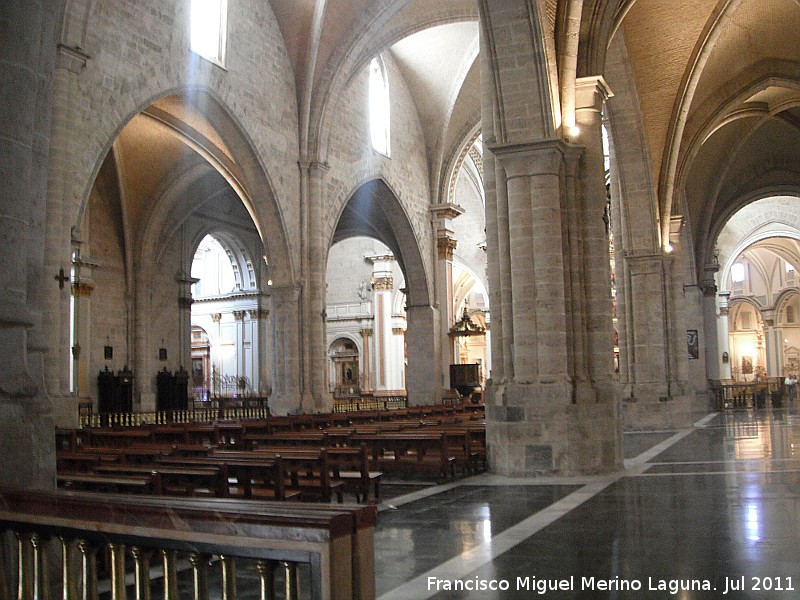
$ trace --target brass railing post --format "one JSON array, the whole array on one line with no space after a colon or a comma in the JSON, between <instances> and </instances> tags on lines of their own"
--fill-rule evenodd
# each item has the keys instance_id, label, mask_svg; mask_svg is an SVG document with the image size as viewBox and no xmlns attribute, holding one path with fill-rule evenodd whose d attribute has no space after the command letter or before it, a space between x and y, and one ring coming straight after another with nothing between
<instances>
[{"instance_id":1,"label":"brass railing post","mask_svg":"<svg viewBox=\"0 0 800 600\"><path fill-rule=\"evenodd\" d=\"M109 543L109 547L111 554L111 600L126 600L125 569L125 553L126 549L124 544L116 543Z\"/></svg>"},{"instance_id":2,"label":"brass railing post","mask_svg":"<svg viewBox=\"0 0 800 600\"><path fill-rule=\"evenodd\" d=\"M259 560L256 564L256 568L260 578L260 590L261 588L260 600L275 600L274 587L274 571L276 566L274 561Z\"/></svg>"},{"instance_id":3,"label":"brass railing post","mask_svg":"<svg viewBox=\"0 0 800 600\"><path fill-rule=\"evenodd\" d=\"M226 555L220 555L221 581L221 594L222 600L236 600L237 596L236 583L236 563L234 558Z\"/></svg>"},{"instance_id":4,"label":"brass railing post","mask_svg":"<svg viewBox=\"0 0 800 600\"><path fill-rule=\"evenodd\" d=\"M176 557L176 551L172 550L161 550L164 575L164 600L178 600L178 595Z\"/></svg>"},{"instance_id":5,"label":"brass railing post","mask_svg":"<svg viewBox=\"0 0 800 600\"><path fill-rule=\"evenodd\" d=\"M192 566L193 572L193 600L208 600L208 557L193 553L189 555L189 561Z\"/></svg>"},{"instance_id":6,"label":"brass railing post","mask_svg":"<svg viewBox=\"0 0 800 600\"><path fill-rule=\"evenodd\" d=\"M134 546L129 549L134 560L135 586L135 600L150 600L151 596L150 585L150 552Z\"/></svg>"},{"instance_id":7,"label":"brass railing post","mask_svg":"<svg viewBox=\"0 0 800 600\"><path fill-rule=\"evenodd\" d=\"M60 536L62 551L62 600L77 600L78 596L77 591L77 582L72 562L72 553L73 541Z\"/></svg>"},{"instance_id":8,"label":"brass railing post","mask_svg":"<svg viewBox=\"0 0 800 600\"><path fill-rule=\"evenodd\" d=\"M81 554L81 577L80 600L97 600L98 597L97 588L96 547L85 540L78 541L78 548Z\"/></svg>"},{"instance_id":9,"label":"brass railing post","mask_svg":"<svg viewBox=\"0 0 800 600\"><path fill-rule=\"evenodd\" d=\"M18 554L17 600L32 600L33 586L31 580L34 571L33 562L33 549L31 541L32 535L28 533L16 533Z\"/></svg>"},{"instance_id":10,"label":"brass railing post","mask_svg":"<svg viewBox=\"0 0 800 600\"><path fill-rule=\"evenodd\" d=\"M284 588L286 600L299 600L300 595L299 592L298 563L282 561L285 577Z\"/></svg>"}]
</instances>

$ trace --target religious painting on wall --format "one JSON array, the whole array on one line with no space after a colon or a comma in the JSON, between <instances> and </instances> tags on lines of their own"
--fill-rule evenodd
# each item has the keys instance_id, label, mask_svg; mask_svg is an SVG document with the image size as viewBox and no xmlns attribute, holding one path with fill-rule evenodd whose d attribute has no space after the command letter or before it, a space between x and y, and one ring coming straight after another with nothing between
<instances>
[{"instance_id":1,"label":"religious painting on wall","mask_svg":"<svg viewBox=\"0 0 800 600\"><path fill-rule=\"evenodd\" d=\"M752 357L744 356L742 358L742 375L749 375L753 373L753 368Z\"/></svg>"},{"instance_id":2,"label":"religious painting on wall","mask_svg":"<svg viewBox=\"0 0 800 600\"><path fill-rule=\"evenodd\" d=\"M699 359L699 338L697 330L687 330L687 343L688 357L690 360L695 359Z\"/></svg>"}]
</instances>

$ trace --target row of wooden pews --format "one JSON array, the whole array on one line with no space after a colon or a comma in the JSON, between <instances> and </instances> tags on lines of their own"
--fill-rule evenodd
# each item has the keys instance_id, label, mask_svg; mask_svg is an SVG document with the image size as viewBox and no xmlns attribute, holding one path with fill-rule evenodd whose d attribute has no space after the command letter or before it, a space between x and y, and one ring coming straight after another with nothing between
<instances>
[{"instance_id":1,"label":"row of wooden pews","mask_svg":"<svg viewBox=\"0 0 800 600\"><path fill-rule=\"evenodd\" d=\"M383 473L421 476L444 480L485 469L485 424L481 411L460 411L438 405L429 409L356 413L328 415L306 415L235 422L201 423L78 430L56 430L58 486L66 489L163 495L204 496L277 500L341 501L351 493L357 502L380 502L380 484Z\"/></svg>"}]
</instances>

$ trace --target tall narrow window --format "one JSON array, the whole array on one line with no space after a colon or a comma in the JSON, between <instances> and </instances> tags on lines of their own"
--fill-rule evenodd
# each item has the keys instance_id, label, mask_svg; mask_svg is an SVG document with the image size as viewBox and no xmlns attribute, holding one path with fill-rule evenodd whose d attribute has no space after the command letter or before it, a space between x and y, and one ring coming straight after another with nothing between
<instances>
[{"instance_id":1,"label":"tall narrow window","mask_svg":"<svg viewBox=\"0 0 800 600\"><path fill-rule=\"evenodd\" d=\"M741 263L735 263L731 269L731 276L733 284L742 284L745 279L745 266Z\"/></svg>"},{"instance_id":2,"label":"tall narrow window","mask_svg":"<svg viewBox=\"0 0 800 600\"><path fill-rule=\"evenodd\" d=\"M201 56L219 65L224 67L227 23L227 0L192 0L190 20L191 26L191 50Z\"/></svg>"},{"instance_id":3,"label":"tall narrow window","mask_svg":"<svg viewBox=\"0 0 800 600\"><path fill-rule=\"evenodd\" d=\"M380 57L371 59L369 74L369 113L372 148L388 157L390 153L390 100L388 80L384 64Z\"/></svg>"}]
</instances>

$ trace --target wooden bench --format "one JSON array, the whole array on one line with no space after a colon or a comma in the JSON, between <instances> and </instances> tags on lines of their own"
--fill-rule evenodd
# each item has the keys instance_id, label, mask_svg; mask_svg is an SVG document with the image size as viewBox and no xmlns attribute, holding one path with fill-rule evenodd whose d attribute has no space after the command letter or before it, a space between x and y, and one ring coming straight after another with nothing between
<instances>
[{"instance_id":1,"label":"wooden bench","mask_svg":"<svg viewBox=\"0 0 800 600\"><path fill-rule=\"evenodd\" d=\"M225 497L225 487L228 483L223 479L224 472L217 466L188 466L159 464L147 465L114 464L110 465L100 465L95 468L94 472L101 475L146 476L152 476L155 495L184 496L191 497L200 496L206 496Z\"/></svg>"},{"instance_id":2,"label":"wooden bench","mask_svg":"<svg viewBox=\"0 0 800 600\"><path fill-rule=\"evenodd\" d=\"M355 434L350 439L351 444L364 444L368 449L372 463L384 472L388 471L404 473L428 473L438 478L449 479L454 475L455 456L447 449L445 436L440 432L401 432L385 432L373 434Z\"/></svg>"},{"instance_id":3,"label":"wooden bench","mask_svg":"<svg viewBox=\"0 0 800 600\"><path fill-rule=\"evenodd\" d=\"M344 482L344 489L355 494L356 502L368 503L371 489L375 503L380 503L380 484L383 473L379 471L371 470L369 456L366 446L356 447L340 447L328 448L327 452L333 480L340 480Z\"/></svg>"},{"instance_id":4,"label":"wooden bench","mask_svg":"<svg viewBox=\"0 0 800 600\"><path fill-rule=\"evenodd\" d=\"M158 491L153 474L143 475L111 475L92 473L67 473L56 475L57 485L61 489L88 491L100 493L117 493L154 494Z\"/></svg>"},{"instance_id":5,"label":"wooden bench","mask_svg":"<svg viewBox=\"0 0 800 600\"><path fill-rule=\"evenodd\" d=\"M220 469L220 477L225 483L219 494L223 497L258 498L274 500L300 499L300 492L296 490L288 490L286 485L287 473L282 459L268 456L250 457L228 457L200 456L191 457L172 456L159 458L159 464L192 467L216 467Z\"/></svg>"},{"instance_id":6,"label":"wooden bench","mask_svg":"<svg viewBox=\"0 0 800 600\"><path fill-rule=\"evenodd\" d=\"M226 461L235 460L257 460L267 458L281 458L286 472L286 490L300 492L302 499L311 499L330 503L335 495L339 503L343 502L344 481L331 478L331 467L329 462L327 449L321 448L289 447L279 448L262 448L250 451L237 451L221 449L212 450L210 457Z\"/></svg>"}]
</instances>

